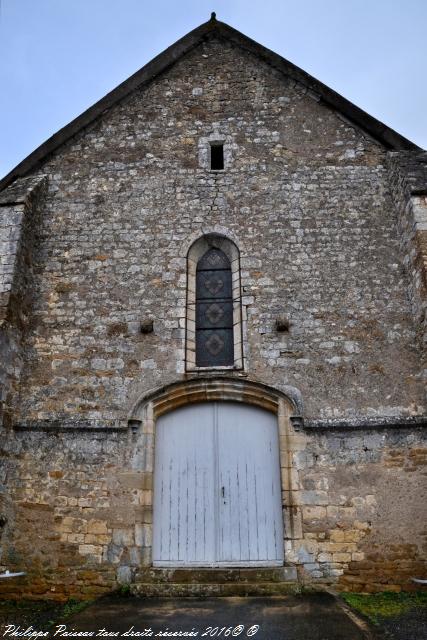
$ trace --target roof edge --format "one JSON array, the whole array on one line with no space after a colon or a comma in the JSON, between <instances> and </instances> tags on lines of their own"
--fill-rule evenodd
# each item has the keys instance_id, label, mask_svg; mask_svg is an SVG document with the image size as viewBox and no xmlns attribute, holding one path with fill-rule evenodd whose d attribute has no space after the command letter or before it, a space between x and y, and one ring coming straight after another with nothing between
<instances>
[{"instance_id":1,"label":"roof edge","mask_svg":"<svg viewBox=\"0 0 427 640\"><path fill-rule=\"evenodd\" d=\"M260 44L225 23L218 23L231 40L243 48L260 57L283 73L301 84L318 96L320 101L340 112L353 123L379 141L390 150L406 150L421 151L420 147L363 110L323 83L312 76L310 74L283 57Z\"/></svg>"},{"instance_id":2,"label":"roof edge","mask_svg":"<svg viewBox=\"0 0 427 640\"><path fill-rule=\"evenodd\" d=\"M103 113L138 87L149 82L158 75L174 64L177 60L197 45L205 35L214 29L218 23L212 19L204 23L184 36L152 59L145 65L109 92L102 98L51 136L26 157L0 180L0 192L18 177L23 177L40 162L84 128L89 125Z\"/></svg>"},{"instance_id":3,"label":"roof edge","mask_svg":"<svg viewBox=\"0 0 427 640\"><path fill-rule=\"evenodd\" d=\"M216 31L237 45L258 57L318 95L320 101L341 113L352 123L363 130L390 150L421 151L420 147L361 109L292 63L228 25L215 19L214 13L211 19L188 33L166 49L73 120L55 133L26 157L0 181L0 191L10 185L16 178L23 177L62 145L91 123L120 100L142 85L146 84L173 65L177 60L199 44L206 35Z\"/></svg>"}]
</instances>

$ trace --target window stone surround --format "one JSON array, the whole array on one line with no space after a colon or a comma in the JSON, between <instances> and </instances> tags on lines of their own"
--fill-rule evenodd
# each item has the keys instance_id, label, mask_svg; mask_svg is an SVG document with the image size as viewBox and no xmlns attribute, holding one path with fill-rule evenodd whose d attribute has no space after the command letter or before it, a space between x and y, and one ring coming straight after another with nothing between
<instances>
[{"instance_id":1,"label":"window stone surround","mask_svg":"<svg viewBox=\"0 0 427 640\"><path fill-rule=\"evenodd\" d=\"M243 317L241 297L241 275L240 253L235 243L229 239L216 233L209 233L196 240L191 246L187 255L187 285L186 320L185 371L190 372L213 370L244 370L245 366L244 352L246 323L243 322ZM196 283L197 262L211 248L216 248L223 251L230 261L232 277L233 323L234 364L230 366L214 367L200 367L196 366Z\"/></svg>"}]
</instances>

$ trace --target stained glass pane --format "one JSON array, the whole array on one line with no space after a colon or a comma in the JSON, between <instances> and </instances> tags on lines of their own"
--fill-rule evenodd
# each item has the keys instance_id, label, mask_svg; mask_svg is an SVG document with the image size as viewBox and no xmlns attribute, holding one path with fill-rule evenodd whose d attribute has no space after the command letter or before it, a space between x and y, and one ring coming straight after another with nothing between
<instances>
[{"instance_id":1,"label":"stained glass pane","mask_svg":"<svg viewBox=\"0 0 427 640\"><path fill-rule=\"evenodd\" d=\"M210 249L201 257L198 263L197 267L197 271L205 270L226 269L230 269L230 262L228 258L221 250L217 249Z\"/></svg>"},{"instance_id":2,"label":"stained glass pane","mask_svg":"<svg viewBox=\"0 0 427 640\"><path fill-rule=\"evenodd\" d=\"M218 249L209 249L200 260L197 267L196 282L196 365L204 367L213 366L225 366L234 364L232 279L230 262L225 254Z\"/></svg>"},{"instance_id":3,"label":"stained glass pane","mask_svg":"<svg viewBox=\"0 0 427 640\"><path fill-rule=\"evenodd\" d=\"M232 365L234 361L233 336L233 329L222 329L213 331L201 329L196 331L196 366L208 367Z\"/></svg>"}]
</instances>

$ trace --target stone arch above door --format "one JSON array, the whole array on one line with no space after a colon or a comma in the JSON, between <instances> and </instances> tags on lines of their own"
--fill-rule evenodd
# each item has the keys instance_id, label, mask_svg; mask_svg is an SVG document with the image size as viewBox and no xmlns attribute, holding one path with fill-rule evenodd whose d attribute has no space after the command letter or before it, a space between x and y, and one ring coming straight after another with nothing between
<instances>
[{"instance_id":1,"label":"stone arch above door","mask_svg":"<svg viewBox=\"0 0 427 640\"><path fill-rule=\"evenodd\" d=\"M145 393L135 404L129 416L129 423L134 434L135 451L143 451L141 468L141 486L144 492L140 521L137 526L142 538L148 542L143 556L145 565L152 565L153 482L156 420L162 415L184 406L198 403L222 401L238 402L259 407L271 412L277 416L279 439L279 451L284 532L285 563L297 562L294 546L302 536L302 518L301 509L295 498L300 490L297 467L297 453L305 448L305 435L294 431L290 417L300 413L298 405L295 401L281 391L260 383L234 378L217 377L200 378L176 383Z\"/></svg>"},{"instance_id":2,"label":"stone arch above door","mask_svg":"<svg viewBox=\"0 0 427 640\"><path fill-rule=\"evenodd\" d=\"M198 402L226 400L252 404L279 414L281 407L288 417L301 414L301 402L297 395L297 390L292 389L292 395L258 382L222 376L198 377L194 379L182 382L178 382L149 391L141 396L134 405L129 415L129 421L144 421L151 418L155 419L164 413L184 405Z\"/></svg>"}]
</instances>

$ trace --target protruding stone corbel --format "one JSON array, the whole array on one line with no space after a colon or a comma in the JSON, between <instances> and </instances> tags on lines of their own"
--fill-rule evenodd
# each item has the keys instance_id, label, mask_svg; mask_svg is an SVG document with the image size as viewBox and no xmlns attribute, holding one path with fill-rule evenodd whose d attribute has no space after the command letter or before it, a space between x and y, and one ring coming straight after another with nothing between
<instances>
[{"instance_id":1,"label":"protruding stone corbel","mask_svg":"<svg viewBox=\"0 0 427 640\"><path fill-rule=\"evenodd\" d=\"M293 428L296 431L300 431L302 430L304 425L304 421L302 416L290 416L290 420Z\"/></svg>"}]
</instances>

